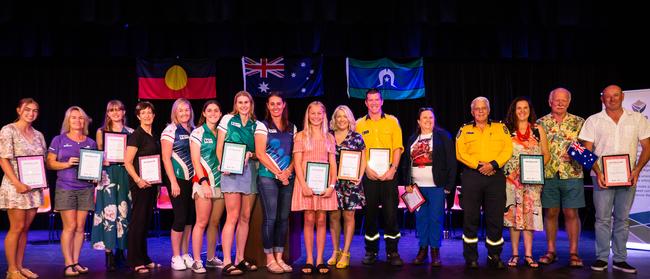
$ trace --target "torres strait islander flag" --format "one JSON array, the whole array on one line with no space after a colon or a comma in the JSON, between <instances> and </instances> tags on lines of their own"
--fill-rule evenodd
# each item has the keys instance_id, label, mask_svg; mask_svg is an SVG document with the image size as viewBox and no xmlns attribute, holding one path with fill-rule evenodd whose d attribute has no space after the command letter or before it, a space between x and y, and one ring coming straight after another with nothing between
<instances>
[{"instance_id":1,"label":"torres strait islander flag","mask_svg":"<svg viewBox=\"0 0 650 279\"><path fill-rule=\"evenodd\" d=\"M138 94L138 98L145 99L175 99L179 98L194 99L207 99L216 98L216 90L215 65L212 61L205 59L167 59L149 60L141 58L137 58Z\"/></svg>"},{"instance_id":2,"label":"torres strait islander flag","mask_svg":"<svg viewBox=\"0 0 650 279\"><path fill-rule=\"evenodd\" d=\"M425 97L423 59L419 58L407 63L397 63L387 58L375 60L362 60L346 58L346 67L348 86L348 97L364 99L367 90L373 88L379 89L382 93L384 99L390 100L411 99L421 98Z\"/></svg>"}]
</instances>

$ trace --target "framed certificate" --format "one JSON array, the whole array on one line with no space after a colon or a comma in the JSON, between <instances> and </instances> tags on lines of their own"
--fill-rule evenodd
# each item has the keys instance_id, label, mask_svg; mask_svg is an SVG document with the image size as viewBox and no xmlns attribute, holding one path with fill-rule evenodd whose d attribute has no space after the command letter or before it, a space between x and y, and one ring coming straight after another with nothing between
<instances>
[{"instance_id":1,"label":"framed certificate","mask_svg":"<svg viewBox=\"0 0 650 279\"><path fill-rule=\"evenodd\" d=\"M610 187L613 186L631 186L631 178L630 160L628 153L623 155L614 155L602 156L602 162L603 170L606 186Z\"/></svg>"},{"instance_id":2,"label":"framed certificate","mask_svg":"<svg viewBox=\"0 0 650 279\"><path fill-rule=\"evenodd\" d=\"M34 156L20 156L16 157L17 165L18 177L21 182L33 188L47 188L47 183L44 162L44 157L41 155Z\"/></svg>"},{"instance_id":3,"label":"framed certificate","mask_svg":"<svg viewBox=\"0 0 650 279\"><path fill-rule=\"evenodd\" d=\"M101 176L103 164L103 158L104 154L103 151L96 150L92 149L80 149L78 172L77 178L80 180L84 180L97 181L101 180Z\"/></svg>"},{"instance_id":4,"label":"framed certificate","mask_svg":"<svg viewBox=\"0 0 650 279\"><path fill-rule=\"evenodd\" d=\"M139 172L140 178L146 181L151 184L162 183L161 168L161 162L160 155L152 155L148 156L142 156L138 158L139 166Z\"/></svg>"},{"instance_id":5,"label":"framed certificate","mask_svg":"<svg viewBox=\"0 0 650 279\"><path fill-rule=\"evenodd\" d=\"M127 135L122 133L118 133L104 132L104 155L107 161L111 163L123 163L125 155L127 140Z\"/></svg>"},{"instance_id":6,"label":"framed certificate","mask_svg":"<svg viewBox=\"0 0 650 279\"><path fill-rule=\"evenodd\" d=\"M543 155L535 155L521 154L519 160L520 158L520 182L523 184L544 184L544 159Z\"/></svg>"},{"instance_id":7,"label":"framed certificate","mask_svg":"<svg viewBox=\"0 0 650 279\"><path fill-rule=\"evenodd\" d=\"M414 189L411 193L407 192L404 192L401 196L401 197L408 209L411 213L418 209L426 200L420 191L418 186L416 185L418 184L411 184L413 185L409 185Z\"/></svg>"},{"instance_id":8,"label":"framed certificate","mask_svg":"<svg viewBox=\"0 0 650 279\"><path fill-rule=\"evenodd\" d=\"M382 176L387 172L390 167L390 153L391 153L389 148L369 148L369 157L367 166L377 173L377 175Z\"/></svg>"},{"instance_id":9,"label":"framed certificate","mask_svg":"<svg viewBox=\"0 0 650 279\"><path fill-rule=\"evenodd\" d=\"M235 174L243 174L244 170L244 166L246 153L246 144L241 144L229 142L225 142L224 144L220 168L221 172L227 172Z\"/></svg>"},{"instance_id":10,"label":"framed certificate","mask_svg":"<svg viewBox=\"0 0 650 279\"><path fill-rule=\"evenodd\" d=\"M349 180L355 180L359 178L361 164L362 152L364 151L350 150L340 150L340 158L338 172L338 179Z\"/></svg>"},{"instance_id":11,"label":"framed certificate","mask_svg":"<svg viewBox=\"0 0 650 279\"><path fill-rule=\"evenodd\" d=\"M306 183L308 187L312 189L313 193L317 195L320 195L324 193L328 186L329 174L329 163L307 162L306 177Z\"/></svg>"}]
</instances>

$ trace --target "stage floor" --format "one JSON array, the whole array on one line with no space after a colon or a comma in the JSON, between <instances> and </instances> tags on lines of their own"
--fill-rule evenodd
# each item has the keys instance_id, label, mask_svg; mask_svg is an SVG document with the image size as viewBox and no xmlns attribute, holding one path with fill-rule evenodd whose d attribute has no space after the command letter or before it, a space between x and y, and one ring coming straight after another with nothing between
<instances>
[{"instance_id":1,"label":"stage floor","mask_svg":"<svg viewBox=\"0 0 650 279\"><path fill-rule=\"evenodd\" d=\"M527 269L523 264L516 268L510 268L502 271L492 270L485 267L485 250L482 239L479 244L481 269L475 270L465 270L462 255L462 242L459 238L461 232L457 230L455 238L444 240L441 250L443 263L443 268L432 268L428 266L415 266L410 264L418 249L418 243L414 231L403 231L399 247L401 256L408 263L400 269L390 267L385 261L385 251L380 253L378 262L373 266L365 266L360 263L364 253L362 236L355 235L352 246L351 267L345 270L333 269L330 276L334 278L420 278L424 277L439 278L560 278L646 278L650 273L650 251L628 250L629 263L637 268L639 275L630 275L610 270L606 273L594 273L588 268L594 259L594 231L582 232L580 244L580 254L586 264L584 269L567 268L568 250L568 241L565 233L561 231L558 237L559 261L549 266L543 266L538 270ZM154 261L164 264L162 268L144 276L134 276L127 267L110 273L104 271L104 252L91 249L87 241L83 248L81 262L90 268L91 273L78 278L129 278L133 277L170 278L221 278L220 270L210 270L204 275L194 274L190 271L172 271L169 261L171 256L170 241L168 236L148 238L150 254ZM47 239L48 235L47 231L31 231L26 255L25 266L40 274L42 278L62 278L63 261L58 243L48 243ZM293 264L295 270L292 274L272 275L262 268L258 271L245 274L243 278L298 278L302 277L298 270L305 262L303 245L303 257ZM546 249L544 232L535 233L534 255L537 259ZM508 234L504 231L506 243L502 257L505 261L511 254ZM3 273L7 269L3 244L0 248L0 269ZM331 254L329 234L325 254L326 260ZM4 239L6 231L1 231L0 238ZM385 249L382 242L381 249Z\"/></svg>"}]
</instances>

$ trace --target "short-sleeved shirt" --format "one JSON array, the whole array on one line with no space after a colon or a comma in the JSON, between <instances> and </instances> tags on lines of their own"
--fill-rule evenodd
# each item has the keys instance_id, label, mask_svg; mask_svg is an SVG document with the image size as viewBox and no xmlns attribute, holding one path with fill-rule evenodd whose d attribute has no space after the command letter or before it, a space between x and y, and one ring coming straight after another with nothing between
<instances>
[{"instance_id":1,"label":"short-sleeved shirt","mask_svg":"<svg viewBox=\"0 0 650 279\"><path fill-rule=\"evenodd\" d=\"M161 135L161 141L165 140L172 143L172 160L173 170L176 178L186 180L190 180L194 173L189 146L190 132L183 128L181 124L169 124L164 130Z\"/></svg>"},{"instance_id":2,"label":"short-sleeved shirt","mask_svg":"<svg viewBox=\"0 0 650 279\"><path fill-rule=\"evenodd\" d=\"M635 167L636 163L637 150L639 141L650 137L650 122L641 113L625 110L617 124L610 118L604 110L599 113L590 116L585 122L578 137L582 140L594 143L593 152L598 156L628 154L630 158L631 169ZM599 159L598 165L602 167L602 163Z\"/></svg>"},{"instance_id":3,"label":"short-sleeved shirt","mask_svg":"<svg viewBox=\"0 0 650 279\"><path fill-rule=\"evenodd\" d=\"M436 186L432 171L434 162L433 161L433 132L426 134L419 134L418 136L409 149L412 160L411 161L411 172L412 182L421 187L425 187ZM434 163L440 163L439 161Z\"/></svg>"},{"instance_id":4,"label":"short-sleeved shirt","mask_svg":"<svg viewBox=\"0 0 650 279\"><path fill-rule=\"evenodd\" d=\"M503 123L495 122L490 120L483 130L479 129L473 121L462 126L458 131L456 143L456 156L459 161L472 169L476 169L479 165L479 161L486 162L490 162L495 161L500 169L502 168L510 158L512 154L512 144L509 131Z\"/></svg>"},{"instance_id":5,"label":"short-sleeved shirt","mask_svg":"<svg viewBox=\"0 0 650 279\"><path fill-rule=\"evenodd\" d=\"M391 151L390 162L392 163L393 160L392 151L396 149L404 149L402 141L402 130L396 117L388 114L382 113L381 117L377 120L373 120L367 115L356 120L356 132L362 135L367 150L374 148L389 148Z\"/></svg>"},{"instance_id":6,"label":"short-sleeved shirt","mask_svg":"<svg viewBox=\"0 0 650 279\"><path fill-rule=\"evenodd\" d=\"M53 138L50 145L48 152L55 155L57 162L67 162L72 157L80 157L80 149L97 149L97 143L88 136L83 142L77 142L71 139L64 133ZM87 181L79 180L77 178L78 170L78 166L72 166L72 167L60 170L57 171L56 187L59 189L68 190L79 190L93 187L93 184Z\"/></svg>"},{"instance_id":7,"label":"short-sleeved shirt","mask_svg":"<svg viewBox=\"0 0 650 279\"><path fill-rule=\"evenodd\" d=\"M295 125L291 123L287 124L289 128L284 131L279 130L272 121L263 120L258 122L256 127L255 134L267 135L266 149L266 153L275 165L281 170L287 169L291 163L293 147L293 142L294 138L297 133L297 129ZM269 169L262 164L260 164L258 174L261 176L274 178L275 176Z\"/></svg>"},{"instance_id":8,"label":"short-sleeved shirt","mask_svg":"<svg viewBox=\"0 0 650 279\"><path fill-rule=\"evenodd\" d=\"M137 149L133 162L134 169L139 175L139 158L144 156L159 155L161 154L161 150L160 143L155 135L151 135L148 133L140 126L129 136L127 142L127 146L136 147ZM134 184L132 179L133 178L129 176L130 181Z\"/></svg>"},{"instance_id":9,"label":"short-sleeved shirt","mask_svg":"<svg viewBox=\"0 0 650 279\"><path fill-rule=\"evenodd\" d=\"M8 159L12 165L13 170L15 175L18 177L18 173L16 157L21 156L26 156L45 155L46 146L46 142L43 136L43 134L35 129L33 128L34 136L31 142L20 133L13 123L4 126L0 131L0 158ZM3 179L2 184L12 185L10 181L5 175Z\"/></svg>"},{"instance_id":10,"label":"short-sleeved shirt","mask_svg":"<svg viewBox=\"0 0 650 279\"><path fill-rule=\"evenodd\" d=\"M566 156L569 145L573 142L577 141L580 130L584 122L584 118L568 113L561 123L556 122L552 115L548 114L537 120L537 124L542 126L547 134L548 148L551 156L549 161L545 166L545 178L553 178L557 172L560 179L572 179L583 178L583 173L581 164L574 160L565 163L562 158Z\"/></svg>"},{"instance_id":11,"label":"short-sleeved shirt","mask_svg":"<svg viewBox=\"0 0 650 279\"><path fill-rule=\"evenodd\" d=\"M246 150L250 152L255 152L254 135L255 129L259 122L249 119L245 126L242 122L239 114L234 115L228 114L223 116L218 126L218 129L226 134L225 142L231 142L246 145Z\"/></svg>"},{"instance_id":12,"label":"short-sleeved shirt","mask_svg":"<svg viewBox=\"0 0 650 279\"><path fill-rule=\"evenodd\" d=\"M204 124L192 131L190 141L200 146L200 156L201 154L200 163L205 175L209 180L209 184L215 187L220 187L221 174L218 170L219 163L216 154L216 148L217 138L216 134L212 132L205 122Z\"/></svg>"}]
</instances>

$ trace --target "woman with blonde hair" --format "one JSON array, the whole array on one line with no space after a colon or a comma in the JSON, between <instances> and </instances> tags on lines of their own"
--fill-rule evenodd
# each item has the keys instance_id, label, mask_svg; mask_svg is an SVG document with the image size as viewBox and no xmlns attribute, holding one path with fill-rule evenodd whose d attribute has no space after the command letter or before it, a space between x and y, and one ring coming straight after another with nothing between
<instances>
[{"instance_id":1,"label":"woman with blonde hair","mask_svg":"<svg viewBox=\"0 0 650 279\"><path fill-rule=\"evenodd\" d=\"M293 152L295 166L296 178L293 193L291 211L304 211L304 238L306 254L306 265L300 270L304 274L310 274L314 273L327 274L330 270L323 260L326 232L326 221L327 211L332 211L338 208L336 195L334 195L334 187L336 179L335 138L328 132L327 119L325 107L321 102L315 101L308 105L305 115L303 130L296 135ZM307 185L306 176L308 162L323 163L329 164L328 186L323 193L316 193ZM317 247L316 264L314 268L313 250L314 226L316 226L316 241Z\"/></svg>"},{"instance_id":2,"label":"woman with blonde hair","mask_svg":"<svg viewBox=\"0 0 650 279\"><path fill-rule=\"evenodd\" d=\"M222 166L222 155L225 141L246 145L246 152L243 174L233 174L222 170L221 183L221 189L224 195L227 217L222 232L222 244L224 256L223 264L225 265L222 270L223 275L238 275L246 271L257 271L257 266L244 258L244 253L249 230L249 222L252 207L255 201L257 190L256 184L257 170L257 162L255 154L254 132L258 124L254 114L254 104L252 96L247 91L240 91L235 95L232 112L223 116L218 126L217 151L219 166ZM235 230L237 226L235 262L231 258L231 252Z\"/></svg>"},{"instance_id":3,"label":"woman with blonde hair","mask_svg":"<svg viewBox=\"0 0 650 279\"><path fill-rule=\"evenodd\" d=\"M195 260L188 254L190 237L195 218L195 210L192 195L192 184L191 179L194 173L190 152L190 133L194 128L194 115L191 104L187 99L179 98L174 102L171 112L171 123L161 132L161 151L164 170L168 179L167 188L172 205L174 216L171 232L172 257L171 261L172 269L177 270L184 270L193 266Z\"/></svg>"},{"instance_id":4,"label":"woman with blonde hair","mask_svg":"<svg viewBox=\"0 0 650 279\"><path fill-rule=\"evenodd\" d=\"M91 237L91 241L93 248L105 251L105 264L108 271L116 271L116 259L120 260L124 260L123 249L125 251L127 242L126 233L130 218L131 201L128 184L129 178L123 162L115 162L104 168L102 175L102 179L97 187L96 200L93 225ZM104 135L107 133L113 133L129 135L135 131L131 128L126 126L126 121L125 108L122 102L118 100L110 100L107 105L103 125L96 131L96 140L98 149L104 150ZM117 215L109 215L113 212L117 212ZM112 255L115 250L115 256Z\"/></svg>"},{"instance_id":5,"label":"woman with blonde hair","mask_svg":"<svg viewBox=\"0 0 650 279\"><path fill-rule=\"evenodd\" d=\"M43 204L43 194L40 188L33 189L19 180L17 164L17 156L44 156L46 151L46 142L42 133L36 130L32 125L39 115L39 105L33 98L23 98L18 103L16 110L19 118L12 123L5 125L0 131L0 165L4 174L0 188L0 210L6 210L9 221L9 227L4 242L4 248L7 261L7 279L38 278L39 276L23 266L28 230L37 212L38 207Z\"/></svg>"},{"instance_id":6,"label":"woman with blonde hair","mask_svg":"<svg viewBox=\"0 0 650 279\"><path fill-rule=\"evenodd\" d=\"M330 231L332 240L333 250L332 256L327 262L328 265L334 265L339 269L346 268L349 266L350 254L350 247L354 233L355 223L355 209L365 206L365 197L363 188L360 184L361 180L361 176L365 173L366 164L365 155L365 144L363 138L359 133L355 132L355 119L351 110L346 105L340 105L335 109L330 122L330 128L336 141L336 159L339 163L341 150L346 150L361 151L361 162L360 171L357 178L352 180L345 180L341 179L336 181L335 189L338 202L338 210L329 212L330 222ZM344 223L344 241L343 250L340 249L341 219L341 215L343 215Z\"/></svg>"},{"instance_id":7,"label":"woman with blonde hair","mask_svg":"<svg viewBox=\"0 0 650 279\"><path fill-rule=\"evenodd\" d=\"M77 106L72 106L66 111L60 134L52 139L48 152L46 163L49 169L57 171L54 210L59 211L61 215L63 226L61 237L61 246L65 263L64 276L73 276L88 273L88 269L79 263L79 258L84 239L84 231L86 219L89 211L94 209L94 184L77 178L77 167L79 163L80 149L97 149L97 143L88 136L88 127L91 121L83 109ZM108 214L117 214L114 211Z\"/></svg>"}]
</instances>

